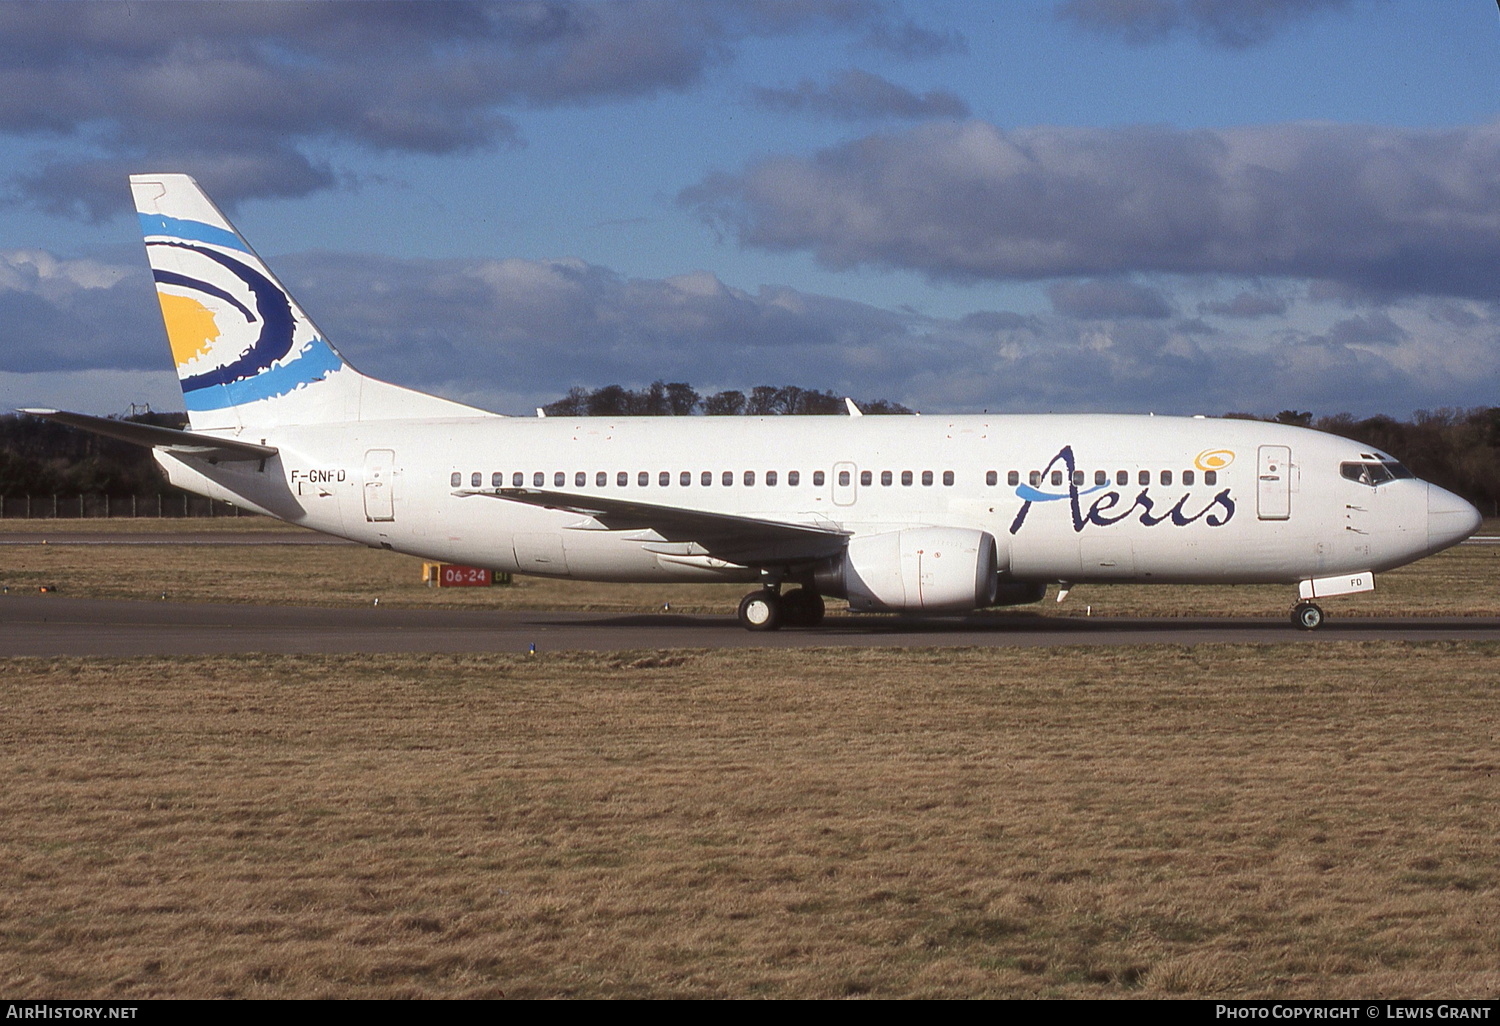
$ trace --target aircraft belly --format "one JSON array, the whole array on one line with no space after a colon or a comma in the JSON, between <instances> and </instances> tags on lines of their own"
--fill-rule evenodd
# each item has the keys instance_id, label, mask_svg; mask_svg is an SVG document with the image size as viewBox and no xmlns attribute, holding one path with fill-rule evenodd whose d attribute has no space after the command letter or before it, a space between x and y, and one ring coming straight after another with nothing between
<instances>
[{"instance_id":1,"label":"aircraft belly","mask_svg":"<svg viewBox=\"0 0 1500 1026\"><path fill-rule=\"evenodd\" d=\"M1080 567L1079 538L1069 530L1065 533L1057 531L1013 537L1010 543L1010 570L1013 575L1022 579L1070 580L1077 577Z\"/></svg>"}]
</instances>

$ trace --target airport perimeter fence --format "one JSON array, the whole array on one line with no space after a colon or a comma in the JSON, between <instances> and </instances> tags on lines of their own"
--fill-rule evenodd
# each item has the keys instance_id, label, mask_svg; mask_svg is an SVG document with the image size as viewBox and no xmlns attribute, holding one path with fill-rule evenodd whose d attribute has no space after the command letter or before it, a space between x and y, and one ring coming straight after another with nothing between
<instances>
[{"instance_id":1,"label":"airport perimeter fence","mask_svg":"<svg viewBox=\"0 0 1500 1026\"><path fill-rule=\"evenodd\" d=\"M77 519L100 518L122 519L138 518L167 519L254 516L229 503L180 492L158 492L141 495L67 494L0 496L0 519Z\"/></svg>"}]
</instances>

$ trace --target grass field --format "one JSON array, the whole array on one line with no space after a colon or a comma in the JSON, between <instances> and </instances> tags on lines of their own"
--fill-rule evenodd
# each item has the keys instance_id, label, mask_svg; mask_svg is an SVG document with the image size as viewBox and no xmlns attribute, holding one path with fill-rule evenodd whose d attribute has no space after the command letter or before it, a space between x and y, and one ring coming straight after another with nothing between
<instances>
[{"instance_id":1,"label":"grass field","mask_svg":"<svg viewBox=\"0 0 1500 1026\"><path fill-rule=\"evenodd\" d=\"M747 585L612 585L518 577L512 587L477 589L431 589L422 585L420 559L354 546L106 547L50 546L0 546L0 586L30 590L49 584L72 596L230 602L367 605L378 598L382 605L591 610L622 612L655 611L669 603L674 611L732 615ZM1378 577L1376 592L1327 600L1323 605L1330 616L1409 615L1500 616L1500 546L1463 546ZM1017 610L1020 616L1284 616L1296 598L1292 586L1078 586L1063 605L1049 601ZM55 537L81 531L148 533L177 530L212 531L302 532L260 517L192 520L0 521L0 531ZM1500 523L1491 521L1481 533L1500 533Z\"/></svg>"},{"instance_id":2,"label":"grass field","mask_svg":"<svg viewBox=\"0 0 1500 1026\"><path fill-rule=\"evenodd\" d=\"M0 986L10 997L442 997L905 996L1500 997L1500 788L1497 784L1496 646L1376 643L1314 646L1008 650L627 653L601 656L369 657L6 661L0 821Z\"/></svg>"},{"instance_id":3,"label":"grass field","mask_svg":"<svg viewBox=\"0 0 1500 1026\"><path fill-rule=\"evenodd\" d=\"M1500 998L1499 645L1374 643L1361 644L953 650L898 649L511 655L0 660L5 687L0 733L0 987L11 997L1445 997ZM744 587L610 586L540 580L486 590L427 590L415 560L356 547L49 547L0 547L0 585L92 596L340 604L470 605L731 612ZM1331 614L1496 615L1499 548L1474 545L1381 576L1376 594L1327 602ZM1027 615L1282 615L1291 588L1078 588L1067 604L1027 607ZM290 530L260 519L3 522L2 531Z\"/></svg>"}]
</instances>

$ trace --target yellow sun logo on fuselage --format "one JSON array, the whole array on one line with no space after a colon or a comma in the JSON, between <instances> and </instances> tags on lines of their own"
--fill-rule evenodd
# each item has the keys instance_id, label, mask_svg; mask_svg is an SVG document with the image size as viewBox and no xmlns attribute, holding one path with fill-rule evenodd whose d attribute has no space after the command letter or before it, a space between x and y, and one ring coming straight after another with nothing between
<instances>
[{"instance_id":1,"label":"yellow sun logo on fuselage","mask_svg":"<svg viewBox=\"0 0 1500 1026\"><path fill-rule=\"evenodd\" d=\"M1235 454L1232 450L1224 449L1211 449L1200 452L1194 459L1194 466L1203 471L1214 471L1221 470L1229 466L1235 460Z\"/></svg>"}]
</instances>

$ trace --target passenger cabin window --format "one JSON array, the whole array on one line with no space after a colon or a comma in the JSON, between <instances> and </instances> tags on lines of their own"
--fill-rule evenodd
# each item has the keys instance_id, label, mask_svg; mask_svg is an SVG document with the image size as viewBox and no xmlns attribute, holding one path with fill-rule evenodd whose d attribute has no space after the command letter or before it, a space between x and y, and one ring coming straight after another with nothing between
<instances>
[{"instance_id":1,"label":"passenger cabin window","mask_svg":"<svg viewBox=\"0 0 1500 1026\"><path fill-rule=\"evenodd\" d=\"M1054 470L1051 474L1051 483L1054 487L1062 485L1063 478L1062 471Z\"/></svg>"},{"instance_id":2,"label":"passenger cabin window","mask_svg":"<svg viewBox=\"0 0 1500 1026\"><path fill-rule=\"evenodd\" d=\"M574 481L575 487L581 488L585 486L587 478L586 473L582 471L575 472Z\"/></svg>"},{"instance_id":3,"label":"passenger cabin window","mask_svg":"<svg viewBox=\"0 0 1500 1026\"><path fill-rule=\"evenodd\" d=\"M545 483L545 477L544 472L533 472L533 487L543 487Z\"/></svg>"},{"instance_id":4,"label":"passenger cabin window","mask_svg":"<svg viewBox=\"0 0 1500 1026\"><path fill-rule=\"evenodd\" d=\"M839 486L844 487L850 486L851 478L850 472L846 471L840 471L838 475L838 482Z\"/></svg>"},{"instance_id":5,"label":"passenger cabin window","mask_svg":"<svg viewBox=\"0 0 1500 1026\"><path fill-rule=\"evenodd\" d=\"M1075 486L1082 486L1084 483L1085 476L1083 471L1074 471L1072 475L1072 484Z\"/></svg>"},{"instance_id":6,"label":"passenger cabin window","mask_svg":"<svg viewBox=\"0 0 1500 1026\"><path fill-rule=\"evenodd\" d=\"M733 472L727 470L722 473L722 477L721 479L723 486L728 487L733 485Z\"/></svg>"},{"instance_id":7,"label":"passenger cabin window","mask_svg":"<svg viewBox=\"0 0 1500 1026\"><path fill-rule=\"evenodd\" d=\"M921 477L923 486L932 486L934 479L933 472L929 470L923 471Z\"/></svg>"},{"instance_id":8,"label":"passenger cabin window","mask_svg":"<svg viewBox=\"0 0 1500 1026\"><path fill-rule=\"evenodd\" d=\"M746 470L743 474L743 482L746 487L754 486L756 482L756 472L752 470Z\"/></svg>"},{"instance_id":9,"label":"passenger cabin window","mask_svg":"<svg viewBox=\"0 0 1500 1026\"><path fill-rule=\"evenodd\" d=\"M986 472L986 484L989 486L995 486L998 482L998 473L993 470Z\"/></svg>"},{"instance_id":10,"label":"passenger cabin window","mask_svg":"<svg viewBox=\"0 0 1500 1026\"><path fill-rule=\"evenodd\" d=\"M628 483L628 473L620 470L616 475L616 487L625 487Z\"/></svg>"},{"instance_id":11,"label":"passenger cabin window","mask_svg":"<svg viewBox=\"0 0 1500 1026\"><path fill-rule=\"evenodd\" d=\"M700 482L703 487L709 487L712 483L713 476L711 471L702 471L700 478Z\"/></svg>"},{"instance_id":12,"label":"passenger cabin window","mask_svg":"<svg viewBox=\"0 0 1500 1026\"><path fill-rule=\"evenodd\" d=\"M1007 483L1011 486L1015 486L1019 484L1019 472L1013 470L1008 472L1007 477Z\"/></svg>"},{"instance_id":13,"label":"passenger cabin window","mask_svg":"<svg viewBox=\"0 0 1500 1026\"><path fill-rule=\"evenodd\" d=\"M882 486L891 486L894 481L894 476L892 471L886 470L881 472L881 482Z\"/></svg>"},{"instance_id":14,"label":"passenger cabin window","mask_svg":"<svg viewBox=\"0 0 1500 1026\"><path fill-rule=\"evenodd\" d=\"M473 488L479 488L482 484L482 472L473 472L470 479L472 489Z\"/></svg>"},{"instance_id":15,"label":"passenger cabin window","mask_svg":"<svg viewBox=\"0 0 1500 1026\"><path fill-rule=\"evenodd\" d=\"M950 470L943 472L942 481L944 486L952 486L954 483L954 472Z\"/></svg>"},{"instance_id":16,"label":"passenger cabin window","mask_svg":"<svg viewBox=\"0 0 1500 1026\"><path fill-rule=\"evenodd\" d=\"M681 471L679 477L679 483L681 487L689 487L691 484L691 472L687 471Z\"/></svg>"},{"instance_id":17,"label":"passenger cabin window","mask_svg":"<svg viewBox=\"0 0 1500 1026\"><path fill-rule=\"evenodd\" d=\"M564 487L566 478L564 472L558 471L554 473L553 481L554 487Z\"/></svg>"},{"instance_id":18,"label":"passenger cabin window","mask_svg":"<svg viewBox=\"0 0 1500 1026\"><path fill-rule=\"evenodd\" d=\"M795 487L799 485L800 481L800 472L794 470L788 472L787 479L787 483L789 487Z\"/></svg>"},{"instance_id":19,"label":"passenger cabin window","mask_svg":"<svg viewBox=\"0 0 1500 1026\"><path fill-rule=\"evenodd\" d=\"M660 471L658 477L658 483L660 487L666 487L670 485L670 472L666 471Z\"/></svg>"},{"instance_id":20,"label":"passenger cabin window","mask_svg":"<svg viewBox=\"0 0 1500 1026\"><path fill-rule=\"evenodd\" d=\"M1147 470L1141 470L1138 475L1138 483L1143 486L1149 485L1151 478L1150 472Z\"/></svg>"},{"instance_id":21,"label":"passenger cabin window","mask_svg":"<svg viewBox=\"0 0 1500 1026\"><path fill-rule=\"evenodd\" d=\"M1094 482L1096 486L1102 486L1107 484L1108 480L1108 475L1106 471L1100 470L1096 470L1095 475Z\"/></svg>"},{"instance_id":22,"label":"passenger cabin window","mask_svg":"<svg viewBox=\"0 0 1500 1026\"><path fill-rule=\"evenodd\" d=\"M914 480L912 471L906 470L901 473L901 484L904 486L911 486Z\"/></svg>"},{"instance_id":23,"label":"passenger cabin window","mask_svg":"<svg viewBox=\"0 0 1500 1026\"><path fill-rule=\"evenodd\" d=\"M863 486L867 486L871 485L873 481L872 472L867 470L861 472L860 479L860 484Z\"/></svg>"},{"instance_id":24,"label":"passenger cabin window","mask_svg":"<svg viewBox=\"0 0 1500 1026\"><path fill-rule=\"evenodd\" d=\"M607 483L607 472L600 471L596 473L595 481L596 487L604 487Z\"/></svg>"},{"instance_id":25,"label":"passenger cabin window","mask_svg":"<svg viewBox=\"0 0 1500 1026\"><path fill-rule=\"evenodd\" d=\"M450 479L451 487L457 488L462 486L462 472L453 472Z\"/></svg>"},{"instance_id":26,"label":"passenger cabin window","mask_svg":"<svg viewBox=\"0 0 1500 1026\"><path fill-rule=\"evenodd\" d=\"M1217 484L1217 471L1204 471L1204 483L1208 486L1213 486Z\"/></svg>"},{"instance_id":27,"label":"passenger cabin window","mask_svg":"<svg viewBox=\"0 0 1500 1026\"><path fill-rule=\"evenodd\" d=\"M1172 484L1173 480L1173 473L1169 470L1164 470L1160 472L1160 481L1162 485L1167 486Z\"/></svg>"},{"instance_id":28,"label":"passenger cabin window","mask_svg":"<svg viewBox=\"0 0 1500 1026\"><path fill-rule=\"evenodd\" d=\"M512 487L522 487L524 483L524 476L522 472L513 472L512 477Z\"/></svg>"},{"instance_id":29,"label":"passenger cabin window","mask_svg":"<svg viewBox=\"0 0 1500 1026\"><path fill-rule=\"evenodd\" d=\"M821 470L813 471L813 480L812 482L814 487L822 487L825 482L825 473Z\"/></svg>"},{"instance_id":30,"label":"passenger cabin window","mask_svg":"<svg viewBox=\"0 0 1500 1026\"><path fill-rule=\"evenodd\" d=\"M1042 477L1041 472L1037 471L1031 471L1029 477L1029 482L1032 487L1038 487L1041 483Z\"/></svg>"},{"instance_id":31,"label":"passenger cabin window","mask_svg":"<svg viewBox=\"0 0 1500 1026\"><path fill-rule=\"evenodd\" d=\"M766 472L765 477L765 484L768 486L773 487L777 485L778 481L778 471L771 470Z\"/></svg>"},{"instance_id":32,"label":"passenger cabin window","mask_svg":"<svg viewBox=\"0 0 1500 1026\"><path fill-rule=\"evenodd\" d=\"M1195 482L1195 472L1191 470L1185 470L1182 475L1182 483L1186 486L1192 486Z\"/></svg>"},{"instance_id":33,"label":"passenger cabin window","mask_svg":"<svg viewBox=\"0 0 1500 1026\"><path fill-rule=\"evenodd\" d=\"M1128 485L1129 479L1129 471L1121 470L1116 473L1116 482L1117 486L1124 486Z\"/></svg>"},{"instance_id":34,"label":"passenger cabin window","mask_svg":"<svg viewBox=\"0 0 1500 1026\"><path fill-rule=\"evenodd\" d=\"M640 471L637 475L637 483L639 487L645 487L649 485L650 476L648 471Z\"/></svg>"}]
</instances>

